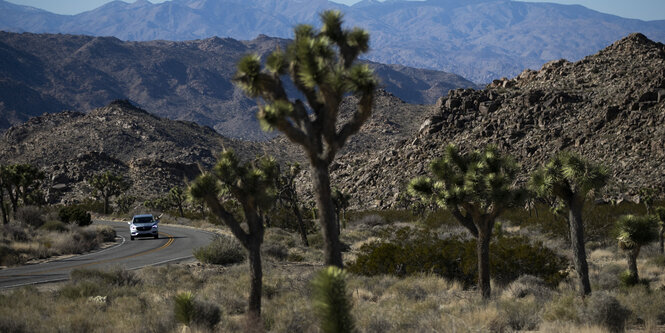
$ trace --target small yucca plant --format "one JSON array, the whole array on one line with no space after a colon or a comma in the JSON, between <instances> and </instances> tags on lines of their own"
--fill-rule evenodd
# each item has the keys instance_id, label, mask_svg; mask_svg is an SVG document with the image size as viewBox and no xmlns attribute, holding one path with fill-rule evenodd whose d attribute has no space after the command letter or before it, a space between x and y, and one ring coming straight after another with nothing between
<instances>
[{"instance_id":1,"label":"small yucca plant","mask_svg":"<svg viewBox=\"0 0 665 333\"><path fill-rule=\"evenodd\" d=\"M627 280L635 283L639 281L637 266L637 260L641 247L651 242L655 241L658 237L658 232L657 228L658 224L656 217L649 215L642 216L630 215L624 215L619 218L616 225L618 232L618 247L625 252L627 256L629 274Z\"/></svg>"},{"instance_id":2,"label":"small yucca plant","mask_svg":"<svg viewBox=\"0 0 665 333\"><path fill-rule=\"evenodd\" d=\"M188 292L184 292L179 294L175 296L174 311L174 315L177 321L184 325L189 326L193 319L195 315L194 293Z\"/></svg>"},{"instance_id":3,"label":"small yucca plant","mask_svg":"<svg viewBox=\"0 0 665 333\"><path fill-rule=\"evenodd\" d=\"M346 292L346 288L345 279L346 275L345 271L334 266L330 266L321 271L315 278L312 283L314 288L314 309L316 314L320 321L320 327L323 332L331 333L355 332L354 322L350 312L352 304Z\"/></svg>"}]
</instances>

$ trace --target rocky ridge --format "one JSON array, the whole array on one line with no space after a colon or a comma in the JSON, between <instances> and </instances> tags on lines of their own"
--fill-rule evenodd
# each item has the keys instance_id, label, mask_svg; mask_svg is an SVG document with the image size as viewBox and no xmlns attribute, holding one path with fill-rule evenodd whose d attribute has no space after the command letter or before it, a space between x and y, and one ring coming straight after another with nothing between
<instances>
[{"instance_id":1,"label":"rocky ridge","mask_svg":"<svg viewBox=\"0 0 665 333\"><path fill-rule=\"evenodd\" d=\"M665 193L665 72L665 45L651 41L641 34L632 34L595 54L574 63L562 60L547 63L538 71L527 70L513 79L496 80L482 90L462 89L454 90L437 102L435 112L423 122L418 132L406 142L395 147L349 154L339 159L334 166L333 183L354 197L353 204L364 207L391 207L406 184L411 178L428 173L430 160L442 155L445 145L452 142L465 151L492 143L514 156L523 167L521 182L526 181L526 175L561 150L571 150L608 167L613 178L604 195L635 194L640 187L657 187L661 194Z\"/></svg>"},{"instance_id":2,"label":"rocky ridge","mask_svg":"<svg viewBox=\"0 0 665 333\"><path fill-rule=\"evenodd\" d=\"M91 189L86 182L93 174L109 170L122 175L133 184L129 193L144 199L165 193L174 185L183 186L187 180L193 180L199 173L200 167L207 169L211 167L223 147L232 148L245 158L250 158L264 151L270 152L270 147L262 147L258 144L225 138L212 129L191 122L175 121L156 117L126 101L118 100L105 107L96 109L87 114L75 112L65 112L32 118L24 124L10 128L0 139L0 160L10 163L30 163L43 169L48 177L45 182L47 199L51 204L89 197Z\"/></svg>"}]
</instances>

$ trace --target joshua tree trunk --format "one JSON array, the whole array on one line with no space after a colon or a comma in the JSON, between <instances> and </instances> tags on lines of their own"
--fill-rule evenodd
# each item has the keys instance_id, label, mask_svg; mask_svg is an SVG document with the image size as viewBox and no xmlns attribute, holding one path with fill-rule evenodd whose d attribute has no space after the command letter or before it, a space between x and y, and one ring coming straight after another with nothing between
<instances>
[{"instance_id":1,"label":"joshua tree trunk","mask_svg":"<svg viewBox=\"0 0 665 333\"><path fill-rule=\"evenodd\" d=\"M261 244L261 240L257 237L250 237L248 247L250 271L250 292L248 309L249 315L258 318L261 316L261 305L262 283L262 274L261 251L260 252Z\"/></svg>"},{"instance_id":2,"label":"joshua tree trunk","mask_svg":"<svg viewBox=\"0 0 665 333\"><path fill-rule=\"evenodd\" d=\"M640 247L635 247L635 248L627 251L628 272L629 272L630 277L631 281L637 282L639 279L637 265L637 258L639 254L640 250Z\"/></svg>"},{"instance_id":3,"label":"joshua tree trunk","mask_svg":"<svg viewBox=\"0 0 665 333\"><path fill-rule=\"evenodd\" d=\"M591 288L589 279L588 266L586 256L582 215L583 199L573 199L569 201L569 218L570 236L573 254L574 265L579 277L582 295L587 295L591 293Z\"/></svg>"},{"instance_id":4,"label":"joshua tree trunk","mask_svg":"<svg viewBox=\"0 0 665 333\"><path fill-rule=\"evenodd\" d=\"M292 209L293 211L296 216L298 222L301 239L305 247L309 246L306 229L302 216L298 207L297 203L293 202L291 203Z\"/></svg>"},{"instance_id":5,"label":"joshua tree trunk","mask_svg":"<svg viewBox=\"0 0 665 333\"><path fill-rule=\"evenodd\" d=\"M479 228L478 232L477 245L478 273L478 287L480 290L483 299L489 299L491 295L490 274L490 250L491 230L483 230L484 228Z\"/></svg>"},{"instance_id":6,"label":"joshua tree trunk","mask_svg":"<svg viewBox=\"0 0 665 333\"><path fill-rule=\"evenodd\" d=\"M108 195L104 195L104 213L105 215L109 213L109 197Z\"/></svg>"},{"instance_id":7,"label":"joshua tree trunk","mask_svg":"<svg viewBox=\"0 0 665 333\"><path fill-rule=\"evenodd\" d=\"M658 233L658 252L661 254L665 253L665 240L663 236L664 233L665 235L665 224L664 224L660 226L660 229Z\"/></svg>"},{"instance_id":8,"label":"joshua tree trunk","mask_svg":"<svg viewBox=\"0 0 665 333\"><path fill-rule=\"evenodd\" d=\"M336 223L335 209L333 204L330 183L330 178L328 166L325 161L313 161L311 169L319 216L319 222L323 233L324 243L324 259L325 265L343 268L343 264Z\"/></svg>"},{"instance_id":9,"label":"joshua tree trunk","mask_svg":"<svg viewBox=\"0 0 665 333\"><path fill-rule=\"evenodd\" d=\"M8 207L5 206L4 198L4 194L0 188L0 213L2 216L3 225L4 224L8 224L8 211L7 213Z\"/></svg>"}]
</instances>

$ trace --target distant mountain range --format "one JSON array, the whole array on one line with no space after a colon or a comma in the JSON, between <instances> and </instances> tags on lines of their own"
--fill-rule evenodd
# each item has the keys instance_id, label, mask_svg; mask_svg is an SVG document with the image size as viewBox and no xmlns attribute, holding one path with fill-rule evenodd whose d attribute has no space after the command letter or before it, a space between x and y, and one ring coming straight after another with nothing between
<instances>
[{"instance_id":1,"label":"distant mountain range","mask_svg":"<svg viewBox=\"0 0 665 333\"><path fill-rule=\"evenodd\" d=\"M261 130L255 117L256 103L231 83L239 58L248 53L266 54L280 45L284 46L289 40L262 36L250 41L240 41L229 38L210 38L202 40L180 42L164 41L138 42L125 42L113 37L106 37L0 32L0 131L38 115L69 110L84 112L103 106L116 99L126 99L160 116L176 120L187 120L211 127L230 138L259 139L267 137ZM437 71L371 63L386 90L406 101L419 104L432 104L451 89L463 87L475 87L475 84L457 75Z\"/></svg>"},{"instance_id":2,"label":"distant mountain range","mask_svg":"<svg viewBox=\"0 0 665 333\"><path fill-rule=\"evenodd\" d=\"M318 24L318 13L325 9L338 9L344 12L349 26L360 26L370 30L373 50L368 59L377 62L440 70L461 75L478 83L486 83L503 76L512 77L526 68L538 68L547 61L563 58L573 61L597 51L632 32L641 32L653 40L665 42L665 20L647 22L604 14L576 5L562 5L547 3L533 3L505 0L438 0L416 1L394 0L387 1L365 0L350 7L324 0L173 0L157 4L141 0L131 3L114 1L94 10L71 16L54 14L41 10L0 1L0 30L22 32L83 34L101 36L112 36L131 41L205 39L213 36L228 37L245 40L254 38L260 34L286 38L292 37L292 28L299 23Z\"/></svg>"}]
</instances>

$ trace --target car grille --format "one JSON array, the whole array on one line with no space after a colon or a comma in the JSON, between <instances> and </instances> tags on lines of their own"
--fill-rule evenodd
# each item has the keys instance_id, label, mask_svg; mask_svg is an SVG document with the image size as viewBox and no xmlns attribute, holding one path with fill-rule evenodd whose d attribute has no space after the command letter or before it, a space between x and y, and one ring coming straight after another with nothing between
<instances>
[{"instance_id":1,"label":"car grille","mask_svg":"<svg viewBox=\"0 0 665 333\"><path fill-rule=\"evenodd\" d=\"M137 230L140 231L147 231L151 230L151 227L137 227Z\"/></svg>"}]
</instances>

